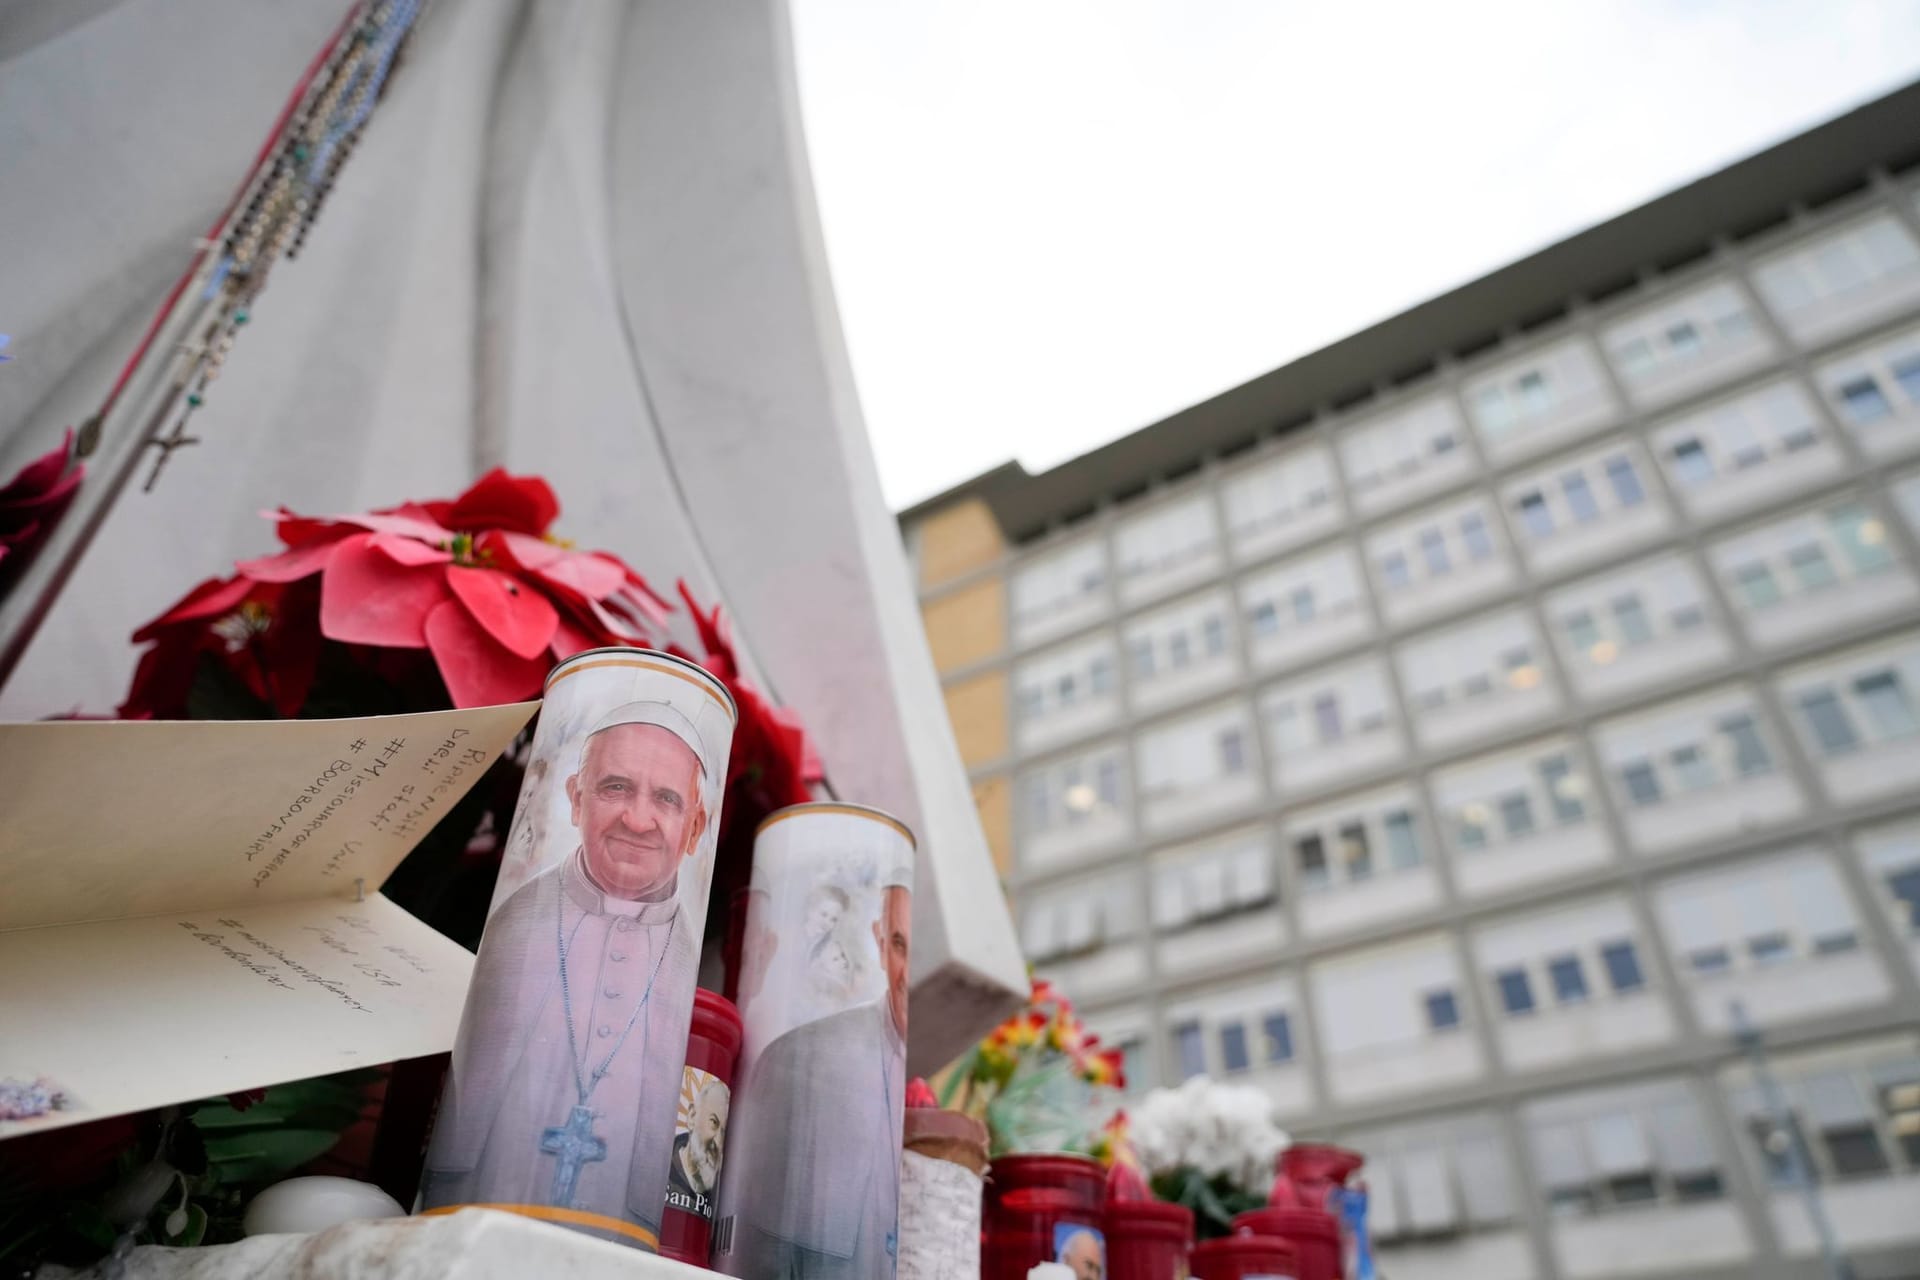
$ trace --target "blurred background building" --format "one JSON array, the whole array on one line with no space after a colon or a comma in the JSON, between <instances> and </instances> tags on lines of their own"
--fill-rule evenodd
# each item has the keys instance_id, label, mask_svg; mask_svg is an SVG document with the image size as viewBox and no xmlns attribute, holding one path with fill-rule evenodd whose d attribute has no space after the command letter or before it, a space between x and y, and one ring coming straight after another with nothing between
<instances>
[{"instance_id":1,"label":"blurred background building","mask_svg":"<svg viewBox=\"0 0 1920 1280\"><path fill-rule=\"evenodd\" d=\"M1454 1278L1819 1274L1817 1228L1794 1184L1796 1141L1805 1145L1834 1234L1861 1276L1920 1275L1920 235L1920 85L1914 85L1061 467L1035 476L1010 462L901 516L951 717L1031 961L1079 1000L1095 1029L1127 1046L1134 1091L1204 1073L1261 1084L1296 1135L1333 1138L1369 1153L1374 1222L1389 1276ZM1736 1003L1758 1030L1790 1116L1772 1111L1733 1033Z\"/></svg>"}]
</instances>

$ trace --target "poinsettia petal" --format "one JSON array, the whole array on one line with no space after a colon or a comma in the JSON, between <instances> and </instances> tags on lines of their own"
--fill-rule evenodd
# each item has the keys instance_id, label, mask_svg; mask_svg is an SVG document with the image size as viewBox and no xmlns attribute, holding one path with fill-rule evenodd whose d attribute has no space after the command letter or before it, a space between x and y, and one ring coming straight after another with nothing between
<instances>
[{"instance_id":1,"label":"poinsettia petal","mask_svg":"<svg viewBox=\"0 0 1920 1280\"><path fill-rule=\"evenodd\" d=\"M0 487L0 502L15 501L42 493L59 481L70 460L73 436L73 430L69 427L63 435L61 443L53 449L26 464L7 485Z\"/></svg>"},{"instance_id":2,"label":"poinsettia petal","mask_svg":"<svg viewBox=\"0 0 1920 1280\"><path fill-rule=\"evenodd\" d=\"M588 599L583 602L586 610L617 644L649 644L652 639L651 635L610 611L600 602Z\"/></svg>"},{"instance_id":3,"label":"poinsettia petal","mask_svg":"<svg viewBox=\"0 0 1920 1280\"><path fill-rule=\"evenodd\" d=\"M193 588L179 601L135 632L132 637L134 643L142 643L155 637L161 629L175 624L219 615L237 606L254 588L254 584L243 576L230 579L207 579Z\"/></svg>"},{"instance_id":4,"label":"poinsettia petal","mask_svg":"<svg viewBox=\"0 0 1920 1280\"><path fill-rule=\"evenodd\" d=\"M84 467L75 467L69 474L37 492L20 492L11 496L0 492L0 520L11 520L21 516L37 516L55 514L68 503L84 478Z\"/></svg>"},{"instance_id":5,"label":"poinsettia petal","mask_svg":"<svg viewBox=\"0 0 1920 1280\"><path fill-rule=\"evenodd\" d=\"M450 598L441 566L403 566L372 545L373 534L362 534L335 542L333 555L323 575L320 614L321 632L328 638L343 642L407 648L426 648L425 621L432 608Z\"/></svg>"},{"instance_id":6,"label":"poinsettia petal","mask_svg":"<svg viewBox=\"0 0 1920 1280\"><path fill-rule=\"evenodd\" d=\"M603 646L603 641L581 626L565 613L558 616L556 628L549 646L553 661L562 661L578 653Z\"/></svg>"},{"instance_id":7,"label":"poinsettia petal","mask_svg":"<svg viewBox=\"0 0 1920 1280\"><path fill-rule=\"evenodd\" d=\"M509 530L537 537L544 534L558 514L559 505L546 481L536 476L515 477L496 466L455 500L446 521L456 528Z\"/></svg>"},{"instance_id":8,"label":"poinsettia petal","mask_svg":"<svg viewBox=\"0 0 1920 1280\"><path fill-rule=\"evenodd\" d=\"M540 577L554 584L567 587L593 600L603 600L625 585L626 568L617 562L591 553L564 552L553 562L535 569Z\"/></svg>"},{"instance_id":9,"label":"poinsettia petal","mask_svg":"<svg viewBox=\"0 0 1920 1280\"><path fill-rule=\"evenodd\" d=\"M521 570L533 572L550 565L570 554L565 548L541 538L509 530L491 529L479 536L478 545L483 549L504 557Z\"/></svg>"},{"instance_id":10,"label":"poinsettia petal","mask_svg":"<svg viewBox=\"0 0 1920 1280\"><path fill-rule=\"evenodd\" d=\"M521 658L534 659L546 649L558 624L558 613L552 604L534 588L501 571L484 567L451 565L445 570L448 585L484 630L505 648Z\"/></svg>"},{"instance_id":11,"label":"poinsettia petal","mask_svg":"<svg viewBox=\"0 0 1920 1280\"><path fill-rule=\"evenodd\" d=\"M275 522L277 536L289 547L298 546L313 542L332 542L356 532L352 527L331 519L301 516L284 507L271 510L264 510L258 513L261 517Z\"/></svg>"},{"instance_id":12,"label":"poinsettia petal","mask_svg":"<svg viewBox=\"0 0 1920 1280\"><path fill-rule=\"evenodd\" d=\"M371 512L334 517L338 521L378 533L388 533L430 544L452 541L453 532L420 514L409 514L398 512Z\"/></svg>"},{"instance_id":13,"label":"poinsettia petal","mask_svg":"<svg viewBox=\"0 0 1920 1280\"><path fill-rule=\"evenodd\" d=\"M433 564L447 564L454 558L451 550L425 543L410 537L384 532L374 534L370 545L385 553L399 564L409 566Z\"/></svg>"},{"instance_id":14,"label":"poinsettia petal","mask_svg":"<svg viewBox=\"0 0 1920 1280\"><path fill-rule=\"evenodd\" d=\"M448 599L429 612L425 628L428 646L456 707L499 705L537 696L550 665L543 658L527 659L511 653L491 638L459 601Z\"/></svg>"},{"instance_id":15,"label":"poinsettia petal","mask_svg":"<svg viewBox=\"0 0 1920 1280\"><path fill-rule=\"evenodd\" d=\"M325 568L335 550L335 543L327 541L314 541L293 546L284 552L237 563L236 568L243 576L259 582L272 583L292 582L318 572Z\"/></svg>"}]
</instances>

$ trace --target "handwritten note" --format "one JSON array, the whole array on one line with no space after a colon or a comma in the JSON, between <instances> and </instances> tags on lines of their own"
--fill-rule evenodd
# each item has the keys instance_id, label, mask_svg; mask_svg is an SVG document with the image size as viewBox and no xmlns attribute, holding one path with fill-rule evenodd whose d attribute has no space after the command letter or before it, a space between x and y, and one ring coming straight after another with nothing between
<instances>
[{"instance_id":1,"label":"handwritten note","mask_svg":"<svg viewBox=\"0 0 1920 1280\"><path fill-rule=\"evenodd\" d=\"M454 712L327 721L146 723L70 722L0 725L0 764L8 781L8 820L0 844L10 874L7 894L0 895L0 930L131 916L246 906L352 892L356 879L370 892L496 760L535 709L531 703Z\"/></svg>"},{"instance_id":2,"label":"handwritten note","mask_svg":"<svg viewBox=\"0 0 1920 1280\"><path fill-rule=\"evenodd\" d=\"M0 863L9 874L0 912L0 1079L57 1103L38 1117L0 1121L0 1136L445 1050L451 1046L473 958L376 893L395 865L500 757L536 704L337 721L150 723L57 722L0 726L0 775L8 778L8 821L0 827Z\"/></svg>"},{"instance_id":3,"label":"handwritten note","mask_svg":"<svg viewBox=\"0 0 1920 1280\"><path fill-rule=\"evenodd\" d=\"M358 903L317 900L241 910L161 916L0 933L0 1026L0 1078L49 1081L63 1095L63 1106L37 1119L0 1123L0 1137L28 1127L48 1127L334 1071L444 1051L451 1045L472 964L472 956L380 896Z\"/></svg>"}]
</instances>

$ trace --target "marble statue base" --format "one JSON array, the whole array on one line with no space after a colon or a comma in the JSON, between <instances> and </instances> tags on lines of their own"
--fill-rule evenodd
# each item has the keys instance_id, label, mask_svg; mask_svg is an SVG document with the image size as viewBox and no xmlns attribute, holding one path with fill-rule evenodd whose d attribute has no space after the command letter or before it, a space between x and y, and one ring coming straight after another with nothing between
<instances>
[{"instance_id":1,"label":"marble statue base","mask_svg":"<svg viewBox=\"0 0 1920 1280\"><path fill-rule=\"evenodd\" d=\"M91 1280L245 1280L428 1280L448 1276L485 1280L523 1280L531 1276L567 1280L714 1280L710 1272L511 1214L471 1208L449 1215L346 1223L317 1233L257 1236L234 1244L190 1249L143 1246L130 1251L117 1274L108 1263L79 1275Z\"/></svg>"}]
</instances>

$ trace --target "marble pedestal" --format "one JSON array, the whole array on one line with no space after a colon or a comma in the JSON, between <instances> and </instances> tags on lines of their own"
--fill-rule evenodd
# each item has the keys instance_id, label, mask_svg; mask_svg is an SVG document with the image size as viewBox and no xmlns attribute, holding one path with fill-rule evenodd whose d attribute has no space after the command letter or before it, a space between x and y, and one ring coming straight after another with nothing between
<instances>
[{"instance_id":1,"label":"marble pedestal","mask_svg":"<svg viewBox=\"0 0 1920 1280\"><path fill-rule=\"evenodd\" d=\"M408 1280L430 1280L450 1276L468 1280L521 1280L536 1276L549 1280L713 1280L713 1273L511 1214L473 1208L449 1215L349 1223L309 1235L271 1235L250 1238L235 1244L196 1249L136 1248L126 1259L119 1280ZM113 1274L103 1266L81 1274L91 1280Z\"/></svg>"}]
</instances>

